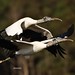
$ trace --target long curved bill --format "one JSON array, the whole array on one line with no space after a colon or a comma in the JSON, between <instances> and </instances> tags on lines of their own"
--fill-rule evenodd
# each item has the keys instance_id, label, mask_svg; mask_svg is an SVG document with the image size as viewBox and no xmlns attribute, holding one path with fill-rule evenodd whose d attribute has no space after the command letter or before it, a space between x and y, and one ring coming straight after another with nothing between
<instances>
[{"instance_id":1,"label":"long curved bill","mask_svg":"<svg viewBox=\"0 0 75 75\"><path fill-rule=\"evenodd\" d=\"M60 18L51 18L51 20L55 20L62 21Z\"/></svg>"},{"instance_id":2,"label":"long curved bill","mask_svg":"<svg viewBox=\"0 0 75 75\"><path fill-rule=\"evenodd\" d=\"M65 39L60 39L58 40L57 38L58 43L63 42L69 41L72 42L75 40L69 39L63 38Z\"/></svg>"},{"instance_id":3,"label":"long curved bill","mask_svg":"<svg viewBox=\"0 0 75 75\"><path fill-rule=\"evenodd\" d=\"M68 41L73 42L75 40L63 38L57 38L52 41L49 41L47 44L48 47L56 44L59 43Z\"/></svg>"},{"instance_id":4,"label":"long curved bill","mask_svg":"<svg viewBox=\"0 0 75 75\"><path fill-rule=\"evenodd\" d=\"M54 20L63 21L59 18L53 18L46 16L41 19L37 20L37 23L36 24L45 22Z\"/></svg>"}]
</instances>

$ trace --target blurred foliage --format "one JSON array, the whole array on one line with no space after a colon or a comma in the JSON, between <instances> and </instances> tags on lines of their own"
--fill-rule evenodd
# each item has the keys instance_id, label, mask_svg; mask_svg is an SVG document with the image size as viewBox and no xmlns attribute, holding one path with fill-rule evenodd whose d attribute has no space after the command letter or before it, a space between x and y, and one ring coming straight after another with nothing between
<instances>
[{"instance_id":1,"label":"blurred foliage","mask_svg":"<svg viewBox=\"0 0 75 75\"><path fill-rule=\"evenodd\" d=\"M30 0L32 1L28 0L0 0L0 30L2 30L16 21L21 18L29 16L30 17L35 18L33 19L38 19L43 17L46 16L57 17L62 19L64 21L62 22L54 21L42 24L40 25L48 29L52 32L54 36L59 34L65 32L67 29L71 24L75 24L75 0ZM35 71L34 75L61 75L75 75L75 42L73 43L68 43L70 42L66 43L62 44L62 45L66 50L67 56L66 54L65 59L62 59L59 55L55 58L52 54L49 53L45 50L36 54L30 57L34 60L31 60L30 63L32 62L34 66L31 66L33 67L33 71L32 68L30 69L31 71L29 72ZM8 75L12 75L10 71L10 67L9 63L7 63L8 67L6 65L6 69L9 69L7 70L6 70L3 68L5 65L6 64L0 65L1 68L0 69L0 74L2 73L2 74L3 75L7 75L5 74L8 73L10 74ZM74 33L70 38L74 39L75 41L75 31ZM5 73L4 73L1 72L3 71L7 72ZM33 75L33 74L30 73L30 75Z\"/></svg>"}]
</instances>

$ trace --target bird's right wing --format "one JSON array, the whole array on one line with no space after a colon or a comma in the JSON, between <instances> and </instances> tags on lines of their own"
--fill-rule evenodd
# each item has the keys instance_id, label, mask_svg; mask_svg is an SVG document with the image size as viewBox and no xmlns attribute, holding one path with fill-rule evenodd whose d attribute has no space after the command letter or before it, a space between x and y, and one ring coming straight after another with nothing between
<instances>
[{"instance_id":1,"label":"bird's right wing","mask_svg":"<svg viewBox=\"0 0 75 75\"><path fill-rule=\"evenodd\" d=\"M49 47L46 48L46 50L47 50L53 54L55 57L57 54L58 52L60 56L64 58L63 54L66 54L65 51L64 47L63 49L58 43L57 45L53 45Z\"/></svg>"}]
</instances>

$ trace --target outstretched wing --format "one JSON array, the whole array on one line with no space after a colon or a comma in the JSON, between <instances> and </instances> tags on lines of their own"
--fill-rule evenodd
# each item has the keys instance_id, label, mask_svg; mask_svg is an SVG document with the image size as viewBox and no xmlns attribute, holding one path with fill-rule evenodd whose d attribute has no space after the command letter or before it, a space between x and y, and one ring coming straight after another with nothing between
<instances>
[{"instance_id":1,"label":"outstretched wing","mask_svg":"<svg viewBox=\"0 0 75 75\"><path fill-rule=\"evenodd\" d=\"M17 51L17 55L22 54L22 55L26 55L32 52L33 52L33 45L30 44L25 42L20 42L22 41L18 42L20 41L14 41L16 42L12 41L12 42L8 40L2 39L0 39L0 60L3 60L9 57L14 57L16 54Z\"/></svg>"}]
</instances>

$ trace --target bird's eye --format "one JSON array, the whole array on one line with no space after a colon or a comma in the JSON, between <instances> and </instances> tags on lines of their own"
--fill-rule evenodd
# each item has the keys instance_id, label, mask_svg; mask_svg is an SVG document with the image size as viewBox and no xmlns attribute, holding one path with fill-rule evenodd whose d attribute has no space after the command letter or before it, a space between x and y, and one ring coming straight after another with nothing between
<instances>
[{"instance_id":1,"label":"bird's eye","mask_svg":"<svg viewBox=\"0 0 75 75\"><path fill-rule=\"evenodd\" d=\"M43 18L45 22L46 21L47 21L51 19L51 17L46 16Z\"/></svg>"},{"instance_id":2,"label":"bird's eye","mask_svg":"<svg viewBox=\"0 0 75 75\"><path fill-rule=\"evenodd\" d=\"M47 18L47 16L46 16L42 19L46 20Z\"/></svg>"}]
</instances>

